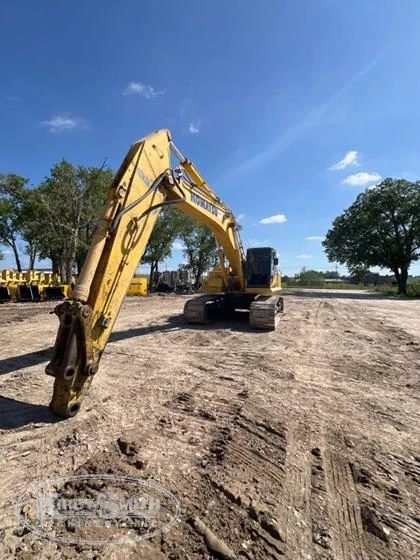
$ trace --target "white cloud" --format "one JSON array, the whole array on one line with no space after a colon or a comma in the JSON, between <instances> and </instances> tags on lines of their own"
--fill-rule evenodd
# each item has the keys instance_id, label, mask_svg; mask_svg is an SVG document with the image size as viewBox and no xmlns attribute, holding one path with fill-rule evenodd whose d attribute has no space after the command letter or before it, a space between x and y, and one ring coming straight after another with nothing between
<instances>
[{"instance_id":1,"label":"white cloud","mask_svg":"<svg viewBox=\"0 0 420 560\"><path fill-rule=\"evenodd\" d=\"M49 128L50 132L55 133L71 130L86 128L86 125L82 119L78 118L65 114L58 114L48 120L42 121L42 125Z\"/></svg>"},{"instance_id":2,"label":"white cloud","mask_svg":"<svg viewBox=\"0 0 420 560\"><path fill-rule=\"evenodd\" d=\"M157 90L150 85L134 82L130 82L127 86L124 91L124 95L131 95L133 94L140 95L147 99L152 99L164 94L167 90Z\"/></svg>"},{"instance_id":3,"label":"white cloud","mask_svg":"<svg viewBox=\"0 0 420 560\"><path fill-rule=\"evenodd\" d=\"M322 241L324 240L324 236L308 236L304 238L306 239L304 240L311 241Z\"/></svg>"},{"instance_id":4,"label":"white cloud","mask_svg":"<svg viewBox=\"0 0 420 560\"><path fill-rule=\"evenodd\" d=\"M330 167L329 169L333 171L336 170L342 170L346 168L351 165L358 166L360 165L358 161L359 153L356 151L349 151L344 157L344 158L335 164Z\"/></svg>"},{"instance_id":5,"label":"white cloud","mask_svg":"<svg viewBox=\"0 0 420 560\"><path fill-rule=\"evenodd\" d=\"M241 213L236 217L236 221L239 222L240 222L245 218L246 214L245 213Z\"/></svg>"},{"instance_id":6,"label":"white cloud","mask_svg":"<svg viewBox=\"0 0 420 560\"><path fill-rule=\"evenodd\" d=\"M298 255L297 258L302 259L311 259L312 257L312 255L304 254L300 254L302 255Z\"/></svg>"},{"instance_id":7,"label":"white cloud","mask_svg":"<svg viewBox=\"0 0 420 560\"><path fill-rule=\"evenodd\" d=\"M200 132L200 122L191 122L189 126L189 132L192 134L196 134Z\"/></svg>"},{"instance_id":8,"label":"white cloud","mask_svg":"<svg viewBox=\"0 0 420 560\"><path fill-rule=\"evenodd\" d=\"M262 224L280 224L286 222L287 220L286 216L283 214L278 214L265 218L261 219L259 223Z\"/></svg>"},{"instance_id":9,"label":"white cloud","mask_svg":"<svg viewBox=\"0 0 420 560\"><path fill-rule=\"evenodd\" d=\"M378 173L359 172L359 173L347 176L342 182L345 184L352 186L365 186L372 183L380 181L381 177Z\"/></svg>"}]
</instances>

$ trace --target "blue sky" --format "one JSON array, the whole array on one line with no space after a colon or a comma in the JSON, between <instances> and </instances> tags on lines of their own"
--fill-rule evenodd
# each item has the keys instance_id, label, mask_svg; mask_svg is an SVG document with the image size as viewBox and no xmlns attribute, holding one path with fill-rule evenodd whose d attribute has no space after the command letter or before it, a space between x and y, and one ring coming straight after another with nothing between
<instances>
[{"instance_id":1,"label":"blue sky","mask_svg":"<svg viewBox=\"0 0 420 560\"><path fill-rule=\"evenodd\" d=\"M241 219L244 245L270 245L278 249L282 272L292 274L302 268L331 269L323 253L320 241L334 219L363 189L388 176L420 179L420 111L419 32L420 2L385 0L309 0L285 1L277 0L147 1L127 0L123 2L87 1L59 2L50 0L13 2L4 0L0 4L0 69L0 173L19 173L35 184L48 174L50 166L64 157L77 164L100 165L105 157L116 170L131 142L158 128L171 128L175 142L197 165L214 189ZM181 251L175 247L168 268L183 260ZM9 254L3 266L13 265ZM417 264L411 271L420 273Z\"/></svg>"}]
</instances>

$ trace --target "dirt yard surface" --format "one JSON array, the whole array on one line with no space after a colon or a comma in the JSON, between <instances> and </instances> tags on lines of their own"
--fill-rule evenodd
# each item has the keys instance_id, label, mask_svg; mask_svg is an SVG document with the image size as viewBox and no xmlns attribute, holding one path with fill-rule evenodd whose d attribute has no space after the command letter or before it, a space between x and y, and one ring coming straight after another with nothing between
<instances>
[{"instance_id":1,"label":"dirt yard surface","mask_svg":"<svg viewBox=\"0 0 420 560\"><path fill-rule=\"evenodd\" d=\"M244 318L200 328L184 324L181 313L187 296L173 296L127 299L81 412L71 420L58 420L46 408L52 392L52 379L44 374L58 325L52 304L5 304L0 307L0 558L26 559L125 559L170 560L225 558L256 559L413 560L420 557L420 302L381 297L359 292L307 291L285 297L285 313L276 332L252 332ZM159 484L178 498L182 514L171 530L144 541L104 546L68 545L41 538L19 525L14 511L18 497L34 483L58 476L68 477L80 473L128 475ZM76 527L66 524L70 537L75 535Z\"/></svg>"}]
</instances>

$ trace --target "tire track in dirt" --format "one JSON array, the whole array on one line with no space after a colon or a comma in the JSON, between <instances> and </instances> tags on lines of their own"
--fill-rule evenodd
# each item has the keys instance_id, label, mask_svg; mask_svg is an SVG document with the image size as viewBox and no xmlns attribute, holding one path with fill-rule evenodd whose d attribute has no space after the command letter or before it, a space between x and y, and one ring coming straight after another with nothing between
<instances>
[{"instance_id":1,"label":"tire track in dirt","mask_svg":"<svg viewBox=\"0 0 420 560\"><path fill-rule=\"evenodd\" d=\"M337 558L341 560L369 560L370 557L366 550L366 546L360 506L357 497L357 493L349 466L341 457L333 454L326 454L325 462L327 494L329 498L329 509L333 547L336 552Z\"/></svg>"},{"instance_id":2,"label":"tire track in dirt","mask_svg":"<svg viewBox=\"0 0 420 560\"><path fill-rule=\"evenodd\" d=\"M13 529L16 523L15 510L17 501L28 489L28 484L42 477L42 473L45 472L47 465L47 455L42 454L38 461L34 464L33 457L42 449L46 450L46 438L40 434L36 434L32 433L28 435L23 434L17 440L15 434L8 434L2 438L2 444L0 452L0 468L2 475L0 481L0 494L2 501L2 506L0 509L0 527L3 529Z\"/></svg>"},{"instance_id":3,"label":"tire track in dirt","mask_svg":"<svg viewBox=\"0 0 420 560\"><path fill-rule=\"evenodd\" d=\"M210 446L209 464L202 473L200 495L211 497L207 511L206 522L219 537L226 541L235 552L235 556L253 559L282 558L284 553L284 535L277 506L284 476L285 441L284 428L256 418L252 403L245 399L243 405L236 415L231 418L229 423L217 431ZM199 503L193 503L192 507L198 510L202 509Z\"/></svg>"},{"instance_id":4,"label":"tire track in dirt","mask_svg":"<svg viewBox=\"0 0 420 560\"><path fill-rule=\"evenodd\" d=\"M358 498L349 466L347 462L333 451L334 445L329 424L323 420L318 430L318 434L313 441L318 441L319 445L313 448L312 453L318 460L318 465L312 465L313 472L318 466L321 484L318 492L325 492L325 506L328 520L318 520L321 528L321 535L314 535L315 542L328 550L331 545L332 558L339 560L369 560L369 555L366 549L366 545ZM337 317L339 310L328 302L321 302L317 310L314 329L317 334L312 340L318 347L318 351L322 348L325 354L325 370L331 371L329 364L338 346L333 332L328 339L323 325L331 325L333 316L339 320L343 320L341 315ZM322 531L325 532L325 540L322 539ZM313 526L317 521L313 519ZM331 536L331 544L328 540ZM325 434L330 434L327 438Z\"/></svg>"},{"instance_id":5,"label":"tire track in dirt","mask_svg":"<svg viewBox=\"0 0 420 560\"><path fill-rule=\"evenodd\" d=\"M299 550L309 558L335 558L339 560L369 560L364 540L364 534L357 495L349 467L344 470L336 455L331 456L330 447L331 438L324 437L329 427L322 418L318 417L304 441L301 436L300 452L291 444L290 455L297 455L300 465L304 465L304 473L294 470L292 465L288 465L285 487L296 484L295 477L300 485L292 501L299 504L304 513L304 530L292 525L289 532L296 539L286 543L292 559L298 556ZM325 326L337 321L336 315L337 311L329 302L322 301L317 303L313 312L307 315L307 321L301 324L301 338L305 343L308 354L319 356L315 365L300 367L300 375L307 379L313 379L313 370L323 368L325 372L322 381L325 384L330 382L331 370L329 363L334 355L335 336L327 337ZM298 434L304 433L305 427L299 425ZM306 331L312 336L307 336Z\"/></svg>"},{"instance_id":6,"label":"tire track in dirt","mask_svg":"<svg viewBox=\"0 0 420 560\"><path fill-rule=\"evenodd\" d=\"M203 516L203 499L207 505L204 520L207 526L243 558L282 558L284 549L283 535L274 518L277 513L276 507L284 476L285 437L283 429L255 417L252 399L255 383L255 371L260 367L261 355L248 343L236 343L234 348L225 347L222 354L212 346L208 350L208 361L201 347L197 356L194 351L195 347L191 348L190 358L204 379L186 394L178 394L171 405L190 416L203 418L203 409L196 403L206 403L205 414L209 411L214 422L211 426L213 434L209 447L209 457L204 460L197 483L199 500L187 501L186 508Z\"/></svg>"},{"instance_id":7,"label":"tire track in dirt","mask_svg":"<svg viewBox=\"0 0 420 560\"><path fill-rule=\"evenodd\" d=\"M281 514L284 520L286 544L286 553L289 559L298 558L308 560L312 559L312 542L310 501L311 489L311 467L307 447L302 436L302 431L295 425L288 424L286 458L284 467L285 471L285 476L280 504Z\"/></svg>"},{"instance_id":8,"label":"tire track in dirt","mask_svg":"<svg viewBox=\"0 0 420 560\"><path fill-rule=\"evenodd\" d=\"M324 538L323 532L328 521L325 507L319 507L318 500L319 492L323 490L317 486L317 480L313 475L315 467L311 450L315 432L319 431L319 418L309 426L305 421L306 411L301 410L296 417L288 419L287 453L285 467L286 474L285 478L281 505L286 524L286 554L289 559L300 558L307 560L335 557L330 553L330 542L319 540ZM319 327L323 319L323 310L330 310L329 305L324 302L316 302L314 308L306 312L305 319L300 322L297 344L298 350L303 356L296 374L297 380L301 382L313 379L317 369L325 368L326 360L322 354L323 342L322 331ZM306 355L316 355L318 359L307 362ZM295 406L291 405L292 411ZM323 546L319 548L320 542Z\"/></svg>"},{"instance_id":9,"label":"tire track in dirt","mask_svg":"<svg viewBox=\"0 0 420 560\"><path fill-rule=\"evenodd\" d=\"M388 539L384 526L378 519L388 519L389 525L395 517L383 508L382 513L376 513L374 504L379 502L370 497L365 505L366 498L356 486L346 451L342 451L341 455L336 452L337 447L345 449L338 440L334 440L330 426L324 422L317 431L319 435L325 434L320 441L320 447L324 446L325 478L327 493L329 520L331 528L333 556L343 560L372 559L382 560L388 556L382 540ZM377 329L377 322L369 317L364 321L370 332L375 333L379 340L369 339L369 344L363 339L362 353L372 352L372 345L376 344L379 348L386 348L388 338L394 336L395 327ZM415 558L413 542L417 541L420 527L417 520L408 517L407 528L411 528L405 531L405 537L408 542L404 553L400 553L391 543L393 558ZM340 341L335 333L331 333L330 339L324 342L329 361L336 362ZM345 326L351 325L354 330L355 317L343 307L336 306L342 325L338 332L347 333ZM404 340L403 331L399 330L396 339L392 338L396 355L391 356L392 362L398 363L398 352L405 351L394 340ZM384 393L384 400L389 394L389 384L387 384L388 394L378 388L375 401L380 402L381 394ZM388 412L390 424L396 425L396 413ZM329 371L335 371L326 363L325 368ZM324 316L323 323L328 325L328 318ZM410 416L413 420L417 415L410 412ZM325 314L326 308L322 309L320 315ZM397 515L395 519L407 519ZM358 339L352 343L358 345ZM377 403L372 409L376 411ZM394 372L399 370L394 366Z\"/></svg>"}]
</instances>

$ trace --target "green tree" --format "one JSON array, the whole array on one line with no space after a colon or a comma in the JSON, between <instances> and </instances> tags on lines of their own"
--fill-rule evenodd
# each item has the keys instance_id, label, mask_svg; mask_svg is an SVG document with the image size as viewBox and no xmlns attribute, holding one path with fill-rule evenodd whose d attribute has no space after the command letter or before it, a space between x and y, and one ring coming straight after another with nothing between
<instances>
[{"instance_id":1,"label":"green tree","mask_svg":"<svg viewBox=\"0 0 420 560\"><path fill-rule=\"evenodd\" d=\"M336 271L328 271L327 269L327 271L323 273L325 278L328 279L339 279L340 277L339 273Z\"/></svg>"},{"instance_id":2,"label":"green tree","mask_svg":"<svg viewBox=\"0 0 420 560\"><path fill-rule=\"evenodd\" d=\"M79 230L79 237L76 255L76 259L78 272L80 272L87 254L98 220L106 202L108 189L113 180L113 171L109 168L103 168L89 167L91 168L80 167L79 172L82 180L85 187L81 218L81 222Z\"/></svg>"},{"instance_id":3,"label":"green tree","mask_svg":"<svg viewBox=\"0 0 420 560\"><path fill-rule=\"evenodd\" d=\"M20 228L20 234L25 243L25 254L29 257L28 270L34 270L36 258L39 252L40 246L38 238L37 224L38 216L38 192L36 188L24 190L22 197Z\"/></svg>"},{"instance_id":4,"label":"green tree","mask_svg":"<svg viewBox=\"0 0 420 560\"><path fill-rule=\"evenodd\" d=\"M159 263L170 257L173 243L182 227L183 216L172 206L164 206L160 212L156 221L155 225L144 254L142 258L142 262L150 265L149 287L152 288L154 276L158 271Z\"/></svg>"},{"instance_id":5,"label":"green tree","mask_svg":"<svg viewBox=\"0 0 420 560\"><path fill-rule=\"evenodd\" d=\"M204 226L192 218L186 217L182 225L182 230L179 234L180 239L182 240L185 247L183 253L187 261L185 266L191 270L195 280L195 285L196 289L200 286L202 274L217 263L217 244L214 235Z\"/></svg>"},{"instance_id":6,"label":"green tree","mask_svg":"<svg viewBox=\"0 0 420 560\"><path fill-rule=\"evenodd\" d=\"M325 279L323 273L314 270L310 270L302 269L298 276L299 284L303 286L312 287L323 287Z\"/></svg>"},{"instance_id":7,"label":"green tree","mask_svg":"<svg viewBox=\"0 0 420 560\"><path fill-rule=\"evenodd\" d=\"M350 276L351 281L356 284L362 284L367 283L372 276L370 269L364 266L354 266L349 268Z\"/></svg>"},{"instance_id":8,"label":"green tree","mask_svg":"<svg viewBox=\"0 0 420 560\"><path fill-rule=\"evenodd\" d=\"M413 183L402 179L393 179L387 178L379 185L359 194L355 202L340 216L335 219L323 243L328 259L346 265L350 268L360 266L368 267L377 266L390 269L395 275L398 283L399 293L406 294L408 271L411 263L420 258L420 182Z\"/></svg>"},{"instance_id":9,"label":"green tree","mask_svg":"<svg viewBox=\"0 0 420 560\"><path fill-rule=\"evenodd\" d=\"M37 248L41 257L52 259L53 271L59 271L64 282L70 284L76 263L80 269L90 243L91 238L106 198L106 192L112 180L113 172L108 168L87 168L83 166L76 166L65 160L52 167L50 174L39 186L33 194L27 211L34 216L30 229L25 236L38 244Z\"/></svg>"},{"instance_id":10,"label":"green tree","mask_svg":"<svg viewBox=\"0 0 420 560\"><path fill-rule=\"evenodd\" d=\"M14 174L0 175L0 243L9 246L12 250L15 258L17 270L21 273L22 269L21 262L17 243L22 224L22 206L24 195L26 185L28 181L22 177Z\"/></svg>"}]
</instances>

